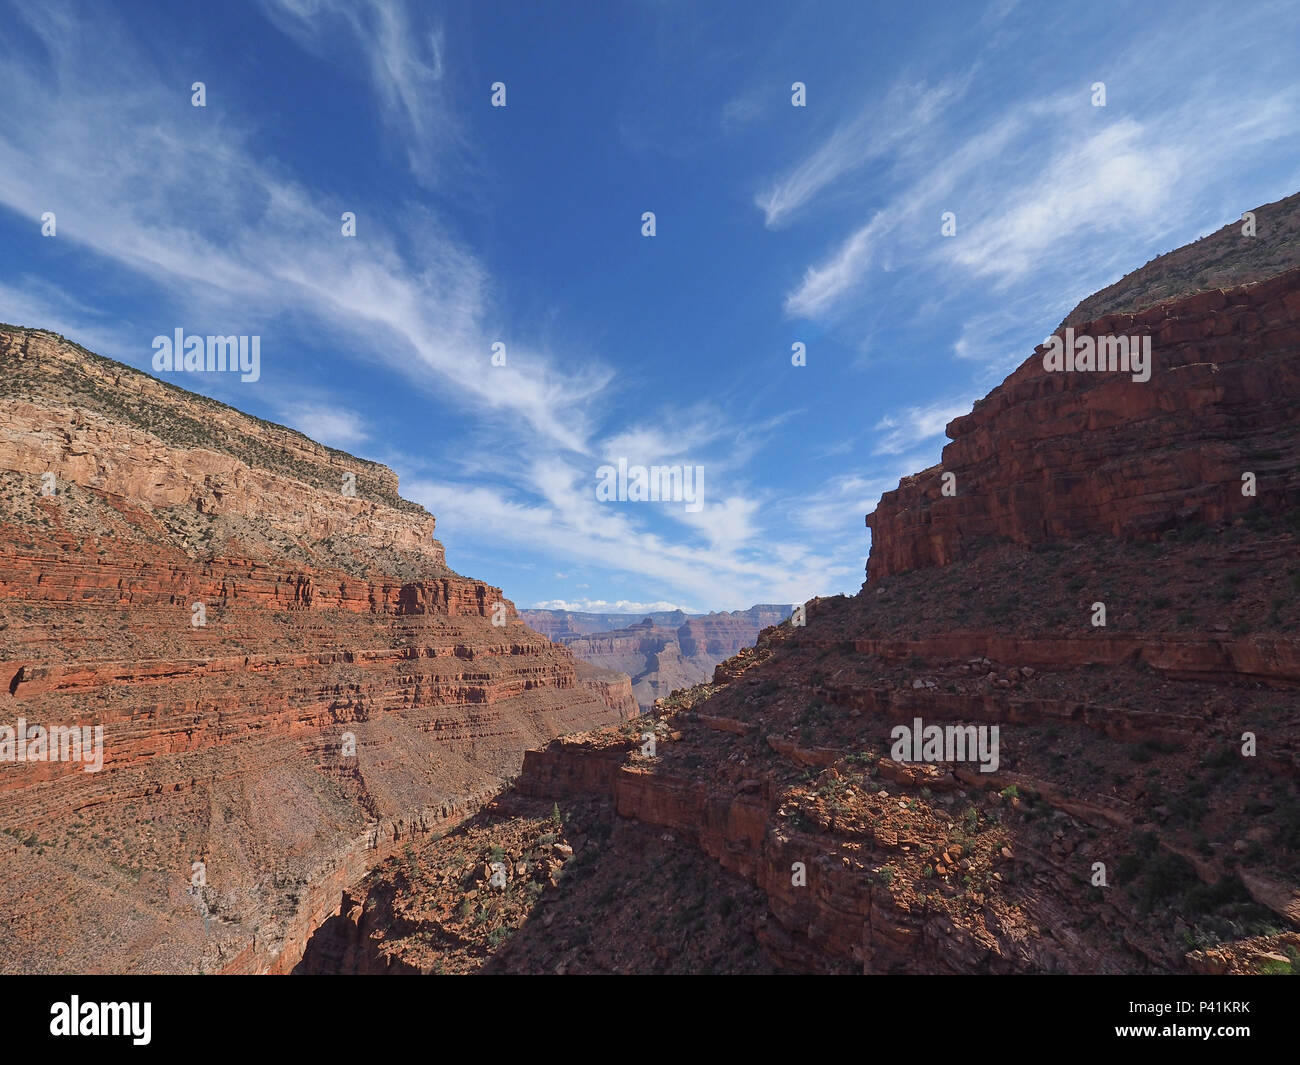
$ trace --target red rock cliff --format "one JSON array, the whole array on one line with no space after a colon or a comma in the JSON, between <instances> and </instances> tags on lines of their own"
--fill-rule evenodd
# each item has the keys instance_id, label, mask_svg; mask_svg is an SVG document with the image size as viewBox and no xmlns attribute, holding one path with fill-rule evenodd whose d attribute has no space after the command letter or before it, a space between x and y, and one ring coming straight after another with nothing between
<instances>
[{"instance_id":1,"label":"red rock cliff","mask_svg":"<svg viewBox=\"0 0 1300 1065\"><path fill-rule=\"evenodd\" d=\"M1046 372L1041 348L967 415L949 422L941 464L902 481L866 520L873 533L868 578L949 563L1002 539L1024 544L1100 535L1146 539L1186 521L1217 522L1259 508L1279 513L1300 504L1300 444L1293 430L1300 413L1300 364L1294 354L1300 339L1300 271L1294 270L1263 282L1160 304L1136 313L1108 315L1076 328L1076 335L1150 337L1153 361L1150 380L1142 382L1120 372ZM1243 496L1242 476L1255 474L1257 496ZM945 474L954 474L953 495L942 492Z\"/></svg>"},{"instance_id":2,"label":"red rock cliff","mask_svg":"<svg viewBox=\"0 0 1300 1065\"><path fill-rule=\"evenodd\" d=\"M0 667L0 725L103 727L103 769L61 761L0 762L0 909L9 914L2 970L29 972L288 971L314 927L336 909L343 892L388 852L470 812L520 766L524 751L560 734L618 720L630 711L631 695L609 676L578 675L571 654L525 627L499 589L449 571L429 513L399 497L393 472L93 355L50 333L0 330ZM355 475L355 495L344 491L344 474Z\"/></svg>"}]
</instances>

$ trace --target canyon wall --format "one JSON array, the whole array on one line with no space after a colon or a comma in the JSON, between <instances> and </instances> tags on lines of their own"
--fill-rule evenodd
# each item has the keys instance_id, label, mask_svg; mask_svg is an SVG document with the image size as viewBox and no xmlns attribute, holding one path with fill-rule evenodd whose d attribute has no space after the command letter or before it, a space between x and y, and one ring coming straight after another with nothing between
<instances>
[{"instance_id":1,"label":"canyon wall","mask_svg":"<svg viewBox=\"0 0 1300 1065\"><path fill-rule=\"evenodd\" d=\"M1215 290L1129 314L1111 314L1078 327L1076 335L1150 338L1153 366L1149 382L1116 372L1045 372L1039 350L968 415L952 420L940 464L905 480L866 518L873 535L868 575L872 580L924 566L943 565L1002 540L1025 544L1098 536L1149 539L1186 522L1216 523L1261 510L1283 513L1300 505L1300 440L1294 430L1300 415L1300 287L1296 271L1230 291ZM1243 494L1243 474L1254 474L1255 495Z\"/></svg>"},{"instance_id":2,"label":"canyon wall","mask_svg":"<svg viewBox=\"0 0 1300 1065\"><path fill-rule=\"evenodd\" d=\"M623 629L648 619L657 627L675 629L685 622L690 615L681 610L644 612L639 614L586 612L555 609L527 609L520 612L522 619L531 627L556 642L562 642L567 638L608 632Z\"/></svg>"},{"instance_id":3,"label":"canyon wall","mask_svg":"<svg viewBox=\"0 0 1300 1065\"><path fill-rule=\"evenodd\" d=\"M590 668L524 625L500 589L450 571L431 514L399 497L393 472L86 352L52 333L0 328L0 568L0 726L102 728L102 767L94 773L77 761L0 759L0 907L8 916L4 972L266 972L292 969L314 927L336 910L343 892L386 855L477 810L521 764L523 753L555 736L619 720L636 710L625 680Z\"/></svg>"},{"instance_id":4,"label":"canyon wall","mask_svg":"<svg viewBox=\"0 0 1300 1065\"><path fill-rule=\"evenodd\" d=\"M752 644L760 631L790 615L790 608L760 604L742 611L709 613L705 615L648 615L636 622L626 616L583 614L561 611L526 610L520 614L526 624L569 648L581 660L628 675L637 702L644 712L671 693L709 680L717 664ZM625 624L605 630L595 627L613 621L623 620Z\"/></svg>"}]
</instances>

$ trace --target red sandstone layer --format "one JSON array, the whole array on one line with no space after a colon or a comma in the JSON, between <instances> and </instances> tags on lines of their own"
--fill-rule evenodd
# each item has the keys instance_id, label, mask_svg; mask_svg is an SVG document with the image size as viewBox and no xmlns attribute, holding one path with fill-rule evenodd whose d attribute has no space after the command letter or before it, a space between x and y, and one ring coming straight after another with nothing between
<instances>
[{"instance_id":1,"label":"red sandstone layer","mask_svg":"<svg viewBox=\"0 0 1300 1065\"><path fill-rule=\"evenodd\" d=\"M967 415L951 421L941 463L900 483L867 519L873 538L868 574L870 580L921 567L946 564L1000 540L1028 544L1090 536L1150 538L1187 521L1218 522L1261 510L1277 514L1300 505L1300 441L1293 430L1300 412L1300 270L1229 291L1211 291L1130 314L1111 314L1076 328L1074 335L1150 337L1154 365L1149 382L1121 372L1045 372L1041 348ZM1255 474L1256 495L1242 494L1244 473ZM944 477L950 473L953 494L944 494Z\"/></svg>"}]
</instances>

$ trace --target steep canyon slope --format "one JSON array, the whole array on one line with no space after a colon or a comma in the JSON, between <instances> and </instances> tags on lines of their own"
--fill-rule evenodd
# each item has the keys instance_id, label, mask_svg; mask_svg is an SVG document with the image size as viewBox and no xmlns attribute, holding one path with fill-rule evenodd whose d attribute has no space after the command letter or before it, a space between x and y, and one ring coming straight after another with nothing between
<instances>
[{"instance_id":1,"label":"steep canyon slope","mask_svg":"<svg viewBox=\"0 0 1300 1065\"><path fill-rule=\"evenodd\" d=\"M0 761L0 909L7 925L0 969L9 972L276 972L294 967L313 928L337 909L342 892L393 849L476 812L520 766L524 751L563 733L589 729L636 713L627 679L586 665L523 625L501 590L450 571L431 514L400 497L393 472L90 353L51 333L0 327L0 652L2 727L102 727L102 769L91 773L76 761Z\"/></svg>"}]
</instances>

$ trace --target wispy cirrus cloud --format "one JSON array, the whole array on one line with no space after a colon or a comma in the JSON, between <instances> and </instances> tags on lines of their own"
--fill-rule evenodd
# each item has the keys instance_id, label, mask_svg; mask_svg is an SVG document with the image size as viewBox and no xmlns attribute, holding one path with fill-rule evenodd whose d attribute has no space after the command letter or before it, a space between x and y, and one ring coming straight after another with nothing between
<instances>
[{"instance_id":1,"label":"wispy cirrus cloud","mask_svg":"<svg viewBox=\"0 0 1300 1065\"><path fill-rule=\"evenodd\" d=\"M338 407L327 401L317 402L297 402L280 406L276 409L285 424L318 441L343 450L353 449L371 440L371 433L364 421L357 413Z\"/></svg>"},{"instance_id":2,"label":"wispy cirrus cloud","mask_svg":"<svg viewBox=\"0 0 1300 1065\"><path fill-rule=\"evenodd\" d=\"M1131 119L1121 119L1077 143L1062 145L1046 166L1025 182L1001 209L978 219L975 239L950 244L951 259L976 278L991 277L1003 287L1035 269L1044 259L1102 228L1114 232L1156 232L1162 224L1160 215L1189 159L1186 146L1160 140L1155 129Z\"/></svg>"},{"instance_id":3,"label":"wispy cirrus cloud","mask_svg":"<svg viewBox=\"0 0 1300 1065\"><path fill-rule=\"evenodd\" d=\"M450 158L464 154L466 140L449 103L446 83L447 45L444 28L422 7L411 8L398 0L262 0L261 6L271 21L302 47L322 57L337 61L344 70L352 70L358 52L385 121L402 139L412 171L423 182L433 184Z\"/></svg>"},{"instance_id":4,"label":"wispy cirrus cloud","mask_svg":"<svg viewBox=\"0 0 1300 1065\"><path fill-rule=\"evenodd\" d=\"M943 211L956 206L953 194L992 161L1007 152L1009 145L1023 133L1028 123L1027 113L1014 113L966 138L956 150L947 150L938 166L922 166L913 170L906 185L817 264L808 266L800 283L785 296L784 309L789 316L818 319L832 316L851 300L859 297L874 263L881 257L882 249L887 249L892 259L915 263L933 253ZM1053 105L1045 104L1039 110L1048 111Z\"/></svg>"},{"instance_id":5,"label":"wispy cirrus cloud","mask_svg":"<svg viewBox=\"0 0 1300 1065\"><path fill-rule=\"evenodd\" d=\"M68 30L46 9L28 25L44 44L48 62L21 50L16 37L1 46L0 86L11 106L0 117L0 205L36 220L43 210L57 211L60 239L81 246L107 263L130 270L170 293L191 319L236 314L248 333L281 314L297 316L317 331L341 331L355 342L359 354L401 372L428 391L449 389L472 408L525 426L553 446L584 450L591 425L586 406L607 386L612 372L597 365L572 365L559 372L545 355L519 344L508 367L488 376L491 338L484 327L486 270L426 208L398 208L401 235L380 220L394 211L360 212L366 239L344 239L330 200L251 146L253 131L227 116L217 137L205 111L178 105L178 90L110 19L93 35ZM116 65L129 95L105 93L101 73L105 61ZM139 341L143 351L160 327L154 323Z\"/></svg>"},{"instance_id":6,"label":"wispy cirrus cloud","mask_svg":"<svg viewBox=\"0 0 1300 1065\"><path fill-rule=\"evenodd\" d=\"M438 514L440 534L450 541L449 560L455 566L455 541L480 538L522 547L558 560L580 558L587 566L618 570L634 559L637 573L658 586L676 589L712 609L738 609L763 601L803 601L809 588L839 586L854 566L830 558L811 543L790 537L767 544L758 553L732 541L733 530L753 513L743 504L721 503L721 531L713 540L694 544L648 531L637 518L639 504L601 504L595 500L593 484L557 473L545 488L546 498L523 503L510 487L473 486L415 477L403 478L403 493ZM713 514L717 505L710 503L702 514Z\"/></svg>"},{"instance_id":7,"label":"wispy cirrus cloud","mask_svg":"<svg viewBox=\"0 0 1300 1065\"><path fill-rule=\"evenodd\" d=\"M924 133L924 128L934 122L948 104L961 95L969 74L946 79L933 86L925 83L898 82L883 99L873 100L848 121L837 127L823 143L788 174L758 195L755 202L763 210L768 228L778 228L827 188L870 163L887 158Z\"/></svg>"},{"instance_id":8,"label":"wispy cirrus cloud","mask_svg":"<svg viewBox=\"0 0 1300 1065\"><path fill-rule=\"evenodd\" d=\"M1139 52L1108 57L1104 67L1126 72L1112 81L1109 107L1093 108L1085 85L1032 98L1004 99L1002 108L985 108L974 121L966 114L959 127L942 108L921 132L920 143L892 156L892 166L874 171L884 202L829 250L786 295L783 308L791 316L830 321L851 312L877 278L882 259L895 271L924 271L964 290L992 282L1000 299L1016 298L1015 285L1027 284L1040 293L1061 292L1070 284L1079 297L1135 265L1134 259L1158 240L1174 246L1224 222L1218 189L1230 168L1275 145L1280 134L1300 122L1300 87L1276 88L1276 78L1256 76L1280 57L1262 57L1252 45L1234 40L1214 70L1189 54L1189 42L1166 29L1150 29ZM1201 73L1183 94L1163 95L1156 89L1167 69L1177 69L1181 57ZM808 157L793 174L837 173L826 161L844 157L830 143ZM788 202L809 206L820 184L805 179L792 184ZM946 210L957 215L957 237L941 238L939 220ZM1152 52L1165 57L1158 71L1141 60ZM1124 101L1136 99L1145 106L1124 108Z\"/></svg>"},{"instance_id":9,"label":"wispy cirrus cloud","mask_svg":"<svg viewBox=\"0 0 1300 1065\"><path fill-rule=\"evenodd\" d=\"M973 398L948 400L921 407L911 407L899 413L886 415L874 426L877 431L885 430L885 436L875 445L873 455L897 455L914 449L919 445L942 435L947 424L954 418L970 412Z\"/></svg>"}]
</instances>

